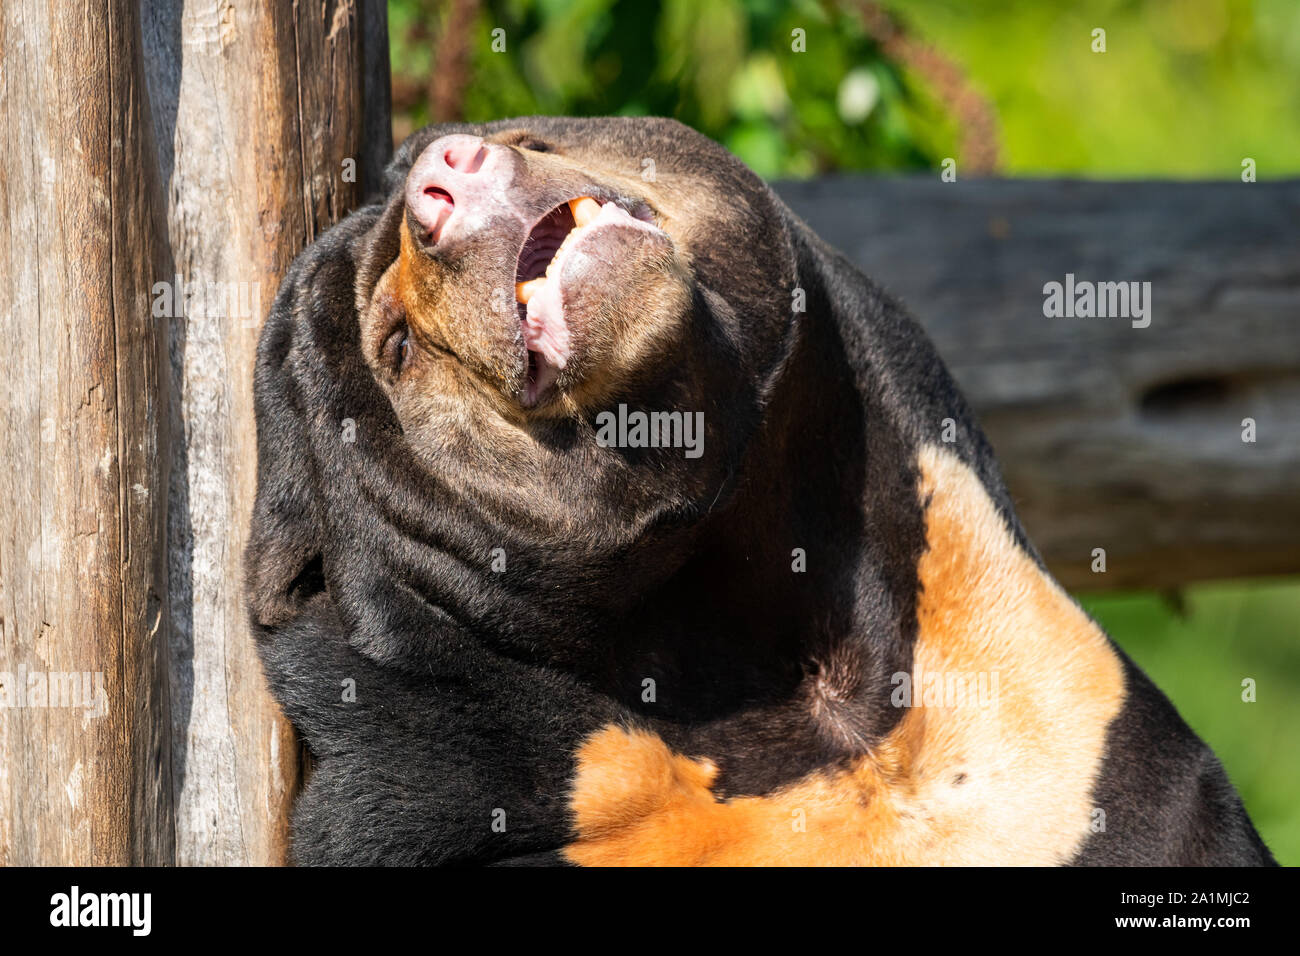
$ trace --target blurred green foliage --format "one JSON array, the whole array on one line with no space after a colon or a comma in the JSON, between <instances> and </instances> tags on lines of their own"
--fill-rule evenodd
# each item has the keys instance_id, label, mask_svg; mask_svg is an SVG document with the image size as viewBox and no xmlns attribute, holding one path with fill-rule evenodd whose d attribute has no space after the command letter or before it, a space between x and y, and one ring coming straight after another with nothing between
<instances>
[{"instance_id":1,"label":"blurred green foliage","mask_svg":"<svg viewBox=\"0 0 1300 956\"><path fill-rule=\"evenodd\" d=\"M464 118L477 121L533 113L584 115L674 115L723 143L764 176L805 177L832 170L910 170L935 168L944 156L960 156L962 111L943 99L933 71L919 74L885 56L851 3L763 0L491 0L480 5L474 22L449 26L464 35L469 66L460 100ZM884 4L913 40L934 45L994 107L1002 172L1013 174L1238 178L1244 156L1256 159L1260 179L1300 174L1300 0L896 0ZM1300 865L1300 583L1240 583L1189 587L1177 613L1155 594L1085 596L1084 605L1153 678L1221 757L1261 832L1281 862ZM455 4L436 0L393 0L389 8L398 137L430 119L428 89L434 73L434 44ZM1257 681L1257 702L1241 701L1241 680ZM1106 53L1092 52L1093 29L1106 29ZM795 29L805 30L806 53L791 49ZM492 30L505 29L505 52L494 52Z\"/></svg>"},{"instance_id":2,"label":"blurred green foliage","mask_svg":"<svg viewBox=\"0 0 1300 956\"><path fill-rule=\"evenodd\" d=\"M1084 596L1081 603L1166 693L1192 728L1216 750L1258 828L1281 864L1300 865L1300 584L1293 582L1241 582L1194 586L1182 594L1185 607L1176 613L1158 596L1146 594ZM1243 680L1254 680L1255 702L1243 701Z\"/></svg>"},{"instance_id":3,"label":"blurred green foliage","mask_svg":"<svg viewBox=\"0 0 1300 956\"><path fill-rule=\"evenodd\" d=\"M495 0L484 4L470 31L471 82L463 95L463 116L472 121L532 113L586 115L671 115L727 145L763 176L809 176L832 169L898 169L934 166L933 131L946 125L942 112L924 98L913 95L899 68L884 59L856 16L839 7L802 0L669 0L656 4L632 0ZM430 44L409 42L411 23L426 11L446 16L447 5L410 0L390 4L395 76L423 77L432 67ZM412 126L429 120L428 98L414 98L408 109ZM493 29L504 29L505 51L493 52ZM807 52L794 52L800 30Z\"/></svg>"},{"instance_id":4,"label":"blurred green foliage","mask_svg":"<svg viewBox=\"0 0 1300 956\"><path fill-rule=\"evenodd\" d=\"M993 100L999 114L1004 172L1012 174L1065 174L1107 178L1134 177L1238 178L1243 157L1256 159L1259 179L1288 177L1300 172L1300 4L1297 0L1076 0L908 0L889 6L905 8L912 27L961 63L980 89ZM1106 30L1106 53L1092 53L1091 31Z\"/></svg>"},{"instance_id":5,"label":"blurred green foliage","mask_svg":"<svg viewBox=\"0 0 1300 956\"><path fill-rule=\"evenodd\" d=\"M934 65L922 70L890 61L864 26L861 3L800 0L485 0L469 23L448 24L458 5L440 0L393 0L390 9L394 81L400 128L405 132L431 119L426 88L434 72L434 36L450 31L465 43L468 65L460 112L471 121L534 113L585 115L673 115L720 141L765 176L806 177L829 170L933 169L944 156L961 157L962 111ZM1257 160L1260 179L1300 173L1300 2L1293 0L894 0L882 3L909 36L965 71L972 92L988 99L997 118L1002 171L1010 173L1236 178L1244 156ZM1106 53L1093 52L1092 30L1106 30ZM793 50L795 30L804 30L805 53ZM504 50L494 50L493 30L503 30Z\"/></svg>"}]
</instances>

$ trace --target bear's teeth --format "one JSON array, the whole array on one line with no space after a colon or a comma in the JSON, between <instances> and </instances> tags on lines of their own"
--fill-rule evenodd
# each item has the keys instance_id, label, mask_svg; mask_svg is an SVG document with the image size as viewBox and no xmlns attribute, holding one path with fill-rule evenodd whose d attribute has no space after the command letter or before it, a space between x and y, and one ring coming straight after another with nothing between
<instances>
[{"instance_id":1,"label":"bear's teeth","mask_svg":"<svg viewBox=\"0 0 1300 956\"><path fill-rule=\"evenodd\" d=\"M569 231L547 265L546 272L543 276L524 282L515 283L516 302L526 304L539 291L552 273L554 266L576 233L588 225L599 216L602 208L601 204L589 196L569 201L569 207L575 222L575 227Z\"/></svg>"},{"instance_id":2,"label":"bear's teeth","mask_svg":"<svg viewBox=\"0 0 1300 956\"><path fill-rule=\"evenodd\" d=\"M532 297L542 288L546 281L546 277L542 276L525 282L516 283L515 289L516 295L516 301L523 304L527 304Z\"/></svg>"},{"instance_id":3,"label":"bear's teeth","mask_svg":"<svg viewBox=\"0 0 1300 956\"><path fill-rule=\"evenodd\" d=\"M568 202L577 228L581 228L587 225L599 215L602 205L591 197L581 197Z\"/></svg>"}]
</instances>

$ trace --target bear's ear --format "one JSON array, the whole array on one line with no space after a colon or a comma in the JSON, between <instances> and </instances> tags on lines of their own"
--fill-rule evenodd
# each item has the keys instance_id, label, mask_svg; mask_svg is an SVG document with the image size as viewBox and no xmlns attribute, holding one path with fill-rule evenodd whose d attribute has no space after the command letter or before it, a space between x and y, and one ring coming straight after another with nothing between
<instances>
[{"instance_id":1,"label":"bear's ear","mask_svg":"<svg viewBox=\"0 0 1300 956\"><path fill-rule=\"evenodd\" d=\"M254 385L257 432L257 489L245 559L245 596L254 627L278 627L292 619L311 596L325 589L322 561L322 529L308 429L293 372L294 312L301 293L294 268L281 287L259 342Z\"/></svg>"}]
</instances>

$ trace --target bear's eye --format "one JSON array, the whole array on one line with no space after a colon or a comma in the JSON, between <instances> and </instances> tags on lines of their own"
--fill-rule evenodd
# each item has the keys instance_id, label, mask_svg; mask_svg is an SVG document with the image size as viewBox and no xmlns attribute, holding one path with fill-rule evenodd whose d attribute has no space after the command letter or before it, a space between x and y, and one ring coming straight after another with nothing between
<instances>
[{"instance_id":1,"label":"bear's eye","mask_svg":"<svg viewBox=\"0 0 1300 956\"><path fill-rule=\"evenodd\" d=\"M551 146L547 143L535 137L530 136L526 136L515 144L518 148L536 152L546 153L551 151Z\"/></svg>"},{"instance_id":2,"label":"bear's eye","mask_svg":"<svg viewBox=\"0 0 1300 956\"><path fill-rule=\"evenodd\" d=\"M409 330L405 323L400 323L385 339L380 352L380 359L383 365L396 374L400 373L409 361L412 346L410 341Z\"/></svg>"}]
</instances>

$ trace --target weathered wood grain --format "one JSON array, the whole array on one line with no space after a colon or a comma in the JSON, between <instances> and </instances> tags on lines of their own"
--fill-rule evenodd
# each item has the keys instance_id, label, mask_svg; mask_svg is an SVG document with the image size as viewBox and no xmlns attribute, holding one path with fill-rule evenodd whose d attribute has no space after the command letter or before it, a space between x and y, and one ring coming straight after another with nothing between
<instances>
[{"instance_id":1,"label":"weathered wood grain","mask_svg":"<svg viewBox=\"0 0 1300 956\"><path fill-rule=\"evenodd\" d=\"M1196 183L883 179L856 177L779 185L778 191L822 236L905 301L931 336L979 415L999 454L1005 476L1030 535L1062 582L1075 588L1174 587L1197 579L1300 573L1300 183ZM1043 311L1045 282L1063 281L1068 272L1083 280L1152 282L1151 326L1139 329L1123 318L1047 318ZM1107 573L1091 572L1093 548L1106 549ZM1241 440L1246 417L1256 420L1257 441Z\"/></svg>"},{"instance_id":2,"label":"weathered wood grain","mask_svg":"<svg viewBox=\"0 0 1300 956\"><path fill-rule=\"evenodd\" d=\"M150 316L150 285L169 270L153 142L141 64L137 6L130 0L113 0L74 8L12 0L0 11L0 129L6 160L0 168L0 260L8 275L0 287L4 396L0 443L0 571L3 575L0 693L0 865L170 863L174 844L168 717L165 516L168 479L166 329Z\"/></svg>"},{"instance_id":3,"label":"weathered wood grain","mask_svg":"<svg viewBox=\"0 0 1300 956\"><path fill-rule=\"evenodd\" d=\"M252 411L253 354L262 322L285 270L304 245L353 208L390 153L386 65L382 79L369 78L387 23L379 0L322 0L233 5L217 0L145 0L148 69L163 171L167 179L170 240L180 281L204 287L171 322L174 467L169 528L172 623L172 723L178 863L211 865L279 863L286 859L288 810L299 779L299 745L267 691L246 621L242 595L242 558L255 486L255 435Z\"/></svg>"}]
</instances>

